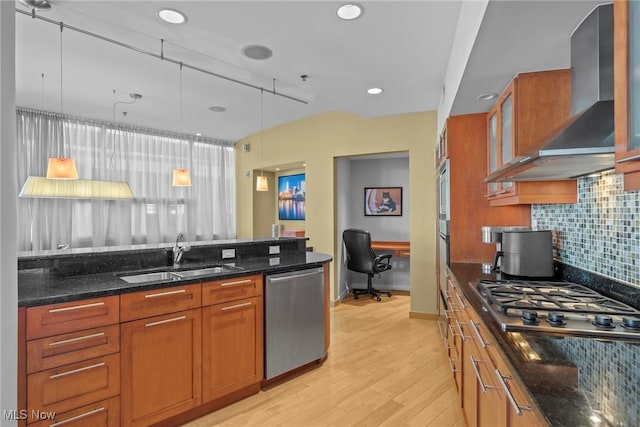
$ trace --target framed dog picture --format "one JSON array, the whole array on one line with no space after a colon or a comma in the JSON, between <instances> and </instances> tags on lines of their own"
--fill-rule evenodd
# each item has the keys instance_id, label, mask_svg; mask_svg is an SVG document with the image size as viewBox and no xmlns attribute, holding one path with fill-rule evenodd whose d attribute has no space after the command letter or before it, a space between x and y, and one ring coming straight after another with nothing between
<instances>
[{"instance_id":1,"label":"framed dog picture","mask_svg":"<svg viewBox=\"0 0 640 427\"><path fill-rule=\"evenodd\" d=\"M364 206L365 216L402 216L402 187L369 187L364 189Z\"/></svg>"}]
</instances>

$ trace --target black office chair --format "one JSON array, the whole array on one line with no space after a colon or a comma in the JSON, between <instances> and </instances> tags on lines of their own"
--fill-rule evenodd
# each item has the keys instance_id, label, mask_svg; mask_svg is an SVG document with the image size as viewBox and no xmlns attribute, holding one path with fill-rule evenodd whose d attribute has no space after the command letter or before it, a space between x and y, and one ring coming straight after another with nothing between
<instances>
[{"instance_id":1,"label":"black office chair","mask_svg":"<svg viewBox=\"0 0 640 427\"><path fill-rule=\"evenodd\" d=\"M353 271L368 274L367 289L351 289L355 300L358 296L364 294L370 294L375 297L377 301L381 301L380 294L386 293L388 297L391 297L391 292L374 289L372 285L372 279L374 275L391 269L390 260L391 254L378 255L371 249L371 237L368 231L360 229L346 229L343 233L343 240L346 248L347 268Z\"/></svg>"}]
</instances>

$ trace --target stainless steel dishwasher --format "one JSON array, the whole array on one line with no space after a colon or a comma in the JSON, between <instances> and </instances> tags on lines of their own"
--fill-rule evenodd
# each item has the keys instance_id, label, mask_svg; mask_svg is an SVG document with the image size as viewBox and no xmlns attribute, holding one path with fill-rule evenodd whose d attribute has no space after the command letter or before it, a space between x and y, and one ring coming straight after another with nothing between
<instances>
[{"instance_id":1,"label":"stainless steel dishwasher","mask_svg":"<svg viewBox=\"0 0 640 427\"><path fill-rule=\"evenodd\" d=\"M322 267L266 276L265 294L266 298L265 309L265 376L267 380L313 361L325 357L324 344L324 280Z\"/></svg>"}]
</instances>

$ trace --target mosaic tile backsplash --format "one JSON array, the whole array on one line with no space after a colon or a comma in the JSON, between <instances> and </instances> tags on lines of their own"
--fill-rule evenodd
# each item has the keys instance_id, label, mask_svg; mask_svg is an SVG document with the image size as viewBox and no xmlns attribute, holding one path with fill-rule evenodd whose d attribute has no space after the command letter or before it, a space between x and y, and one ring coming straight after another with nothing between
<instances>
[{"instance_id":1,"label":"mosaic tile backsplash","mask_svg":"<svg viewBox=\"0 0 640 427\"><path fill-rule=\"evenodd\" d=\"M640 405L638 399L640 391L640 370L637 365L640 361L640 345L621 341L610 342L586 338L564 338L560 339L548 338L548 342L561 354L579 368L578 388L583 391L586 399L590 404L595 416L604 418L603 423L594 422L594 425L623 427L637 426L640 419Z\"/></svg>"},{"instance_id":2,"label":"mosaic tile backsplash","mask_svg":"<svg viewBox=\"0 0 640 427\"><path fill-rule=\"evenodd\" d=\"M640 287L640 191L624 192L623 187L623 175L610 172L597 177L578 179L578 204L546 204L532 205L532 228L539 230L553 230L554 257L564 263Z\"/></svg>"}]
</instances>

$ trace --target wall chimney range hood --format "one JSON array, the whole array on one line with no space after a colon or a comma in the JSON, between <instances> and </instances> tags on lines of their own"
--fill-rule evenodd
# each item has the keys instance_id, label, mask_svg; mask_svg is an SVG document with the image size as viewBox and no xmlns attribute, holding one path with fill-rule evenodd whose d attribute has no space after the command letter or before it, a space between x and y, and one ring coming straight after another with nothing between
<instances>
[{"instance_id":1,"label":"wall chimney range hood","mask_svg":"<svg viewBox=\"0 0 640 427\"><path fill-rule=\"evenodd\" d=\"M571 35L571 111L572 117L541 141L536 149L514 158L492 174L485 178L485 182L515 181L540 181L572 179L614 168L615 163L614 130L613 71L613 4L605 4L596 7L581 23Z\"/></svg>"}]
</instances>

